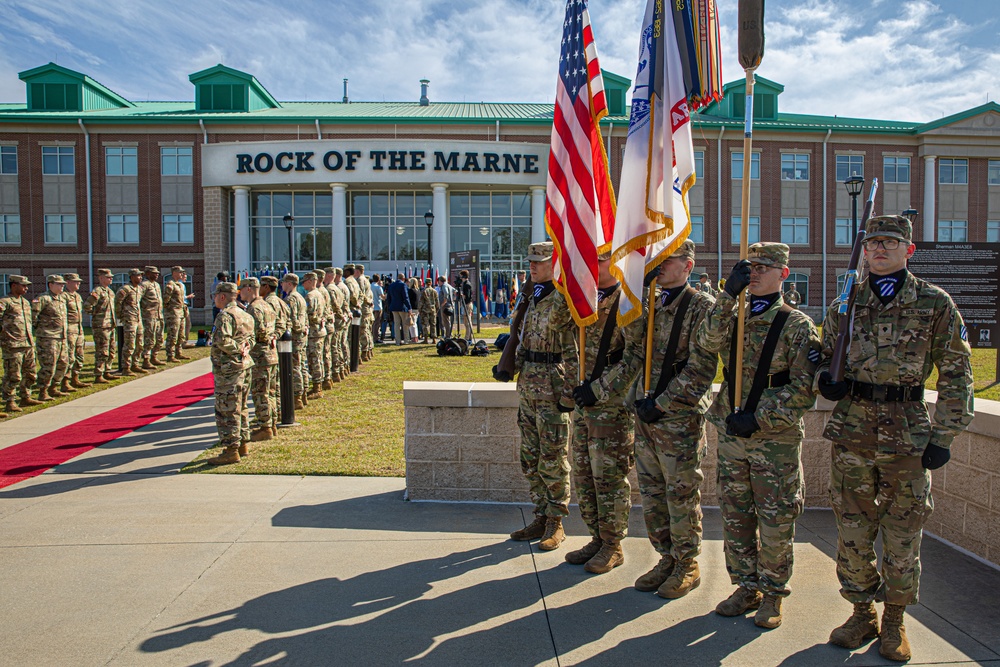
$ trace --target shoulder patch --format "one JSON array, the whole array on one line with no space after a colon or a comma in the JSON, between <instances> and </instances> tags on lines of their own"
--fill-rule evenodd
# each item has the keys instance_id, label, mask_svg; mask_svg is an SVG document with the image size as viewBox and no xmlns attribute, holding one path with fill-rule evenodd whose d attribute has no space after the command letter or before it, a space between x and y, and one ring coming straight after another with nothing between
<instances>
[{"instance_id":1,"label":"shoulder patch","mask_svg":"<svg viewBox=\"0 0 1000 667\"><path fill-rule=\"evenodd\" d=\"M821 356L820 350L814 347L809 350L807 357L811 363L818 364Z\"/></svg>"}]
</instances>

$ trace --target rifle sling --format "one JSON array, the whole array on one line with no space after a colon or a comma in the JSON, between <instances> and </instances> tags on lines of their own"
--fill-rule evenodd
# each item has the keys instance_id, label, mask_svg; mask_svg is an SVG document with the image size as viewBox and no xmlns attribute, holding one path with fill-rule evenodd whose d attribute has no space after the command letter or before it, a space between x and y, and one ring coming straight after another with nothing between
<instances>
[{"instance_id":1,"label":"rifle sling","mask_svg":"<svg viewBox=\"0 0 1000 667\"><path fill-rule=\"evenodd\" d=\"M681 296L675 313L670 335L662 364L658 381L651 398L656 399L664 392L669 383L686 364L686 359L678 368L674 362L683 324L688 308L693 297L694 291L691 287L687 287Z\"/></svg>"},{"instance_id":2,"label":"rifle sling","mask_svg":"<svg viewBox=\"0 0 1000 667\"><path fill-rule=\"evenodd\" d=\"M622 292L620 290L615 296L607 317L603 330L595 364L589 381L593 382L600 378L606 368L608 359L608 353L614 333L616 321L616 315L620 297Z\"/></svg>"},{"instance_id":3,"label":"rifle sling","mask_svg":"<svg viewBox=\"0 0 1000 667\"><path fill-rule=\"evenodd\" d=\"M773 320L761 350L752 384L742 411L755 412L763 392L766 388L788 384L788 371L773 375L769 372L774 353L781 333L792 309L787 304L783 304ZM726 375L731 410L736 411L735 386L732 380L732 375L736 361L736 336L734 331L731 341L728 371ZM743 369L734 369L739 373Z\"/></svg>"}]
</instances>

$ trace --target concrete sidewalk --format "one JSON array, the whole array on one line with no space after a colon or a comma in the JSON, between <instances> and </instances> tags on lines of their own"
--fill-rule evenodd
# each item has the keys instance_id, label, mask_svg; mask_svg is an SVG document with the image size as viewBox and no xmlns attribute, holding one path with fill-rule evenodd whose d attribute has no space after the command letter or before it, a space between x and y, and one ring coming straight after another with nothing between
<instances>
[{"instance_id":1,"label":"concrete sidewalk","mask_svg":"<svg viewBox=\"0 0 1000 667\"><path fill-rule=\"evenodd\" d=\"M179 469L215 440L211 401L203 401L84 455L38 477L0 491L0 566L4 574L0 628L0 663L15 665L391 665L413 660L431 664L520 665L621 664L756 665L884 664L873 642L854 654L825 644L830 630L848 617L851 607L838 596L833 557L837 537L829 511L808 511L799 522L793 594L785 604L785 625L772 632L760 631L749 618L728 619L713 614L714 605L732 591L723 564L719 511L707 510L701 587L682 600L668 601L632 589L633 580L656 562L637 509L633 514L624 567L596 577L563 562L564 553L588 541L574 506L568 543L557 552L541 553L532 545L508 541L507 534L531 519L527 506L404 502L402 479L176 474ZM925 539L922 604L912 608L906 624L917 657L910 664L1000 664L1000 573L933 539Z\"/></svg>"}]
</instances>

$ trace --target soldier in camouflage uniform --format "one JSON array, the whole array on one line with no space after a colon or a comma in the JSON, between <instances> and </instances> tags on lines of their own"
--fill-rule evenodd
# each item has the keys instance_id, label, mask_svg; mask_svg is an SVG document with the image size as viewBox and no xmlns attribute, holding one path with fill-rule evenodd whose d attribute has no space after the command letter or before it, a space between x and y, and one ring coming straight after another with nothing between
<instances>
[{"instance_id":1,"label":"soldier in camouflage uniform","mask_svg":"<svg viewBox=\"0 0 1000 667\"><path fill-rule=\"evenodd\" d=\"M573 564L583 564L588 572L603 574L625 562L621 544L626 536L631 505L631 488L627 476L633 464L633 418L625 403L628 379L611 384L609 377L622 358L625 342L623 333L616 323L618 301L621 294L621 285L609 274L610 252L599 255L597 319L586 327L584 361L586 382L573 390L576 408L572 414L573 426L571 440L572 472L581 516L591 536L591 541L580 549L567 553L564 559Z\"/></svg>"},{"instance_id":2,"label":"soldier in camouflage uniform","mask_svg":"<svg viewBox=\"0 0 1000 667\"><path fill-rule=\"evenodd\" d=\"M688 279L695 263L695 244L686 240L680 248L654 270L659 293L654 298L653 346L649 380L650 394L645 396L642 385L646 359L646 337L649 314L635 320L625 329L626 347L620 366L609 373L608 384L613 387L639 376L628 401L636 408L636 462L647 534L660 559L654 567L635 581L635 588L641 591L656 591L657 595L669 599L681 598L700 585L700 570L696 559L701 552L702 536L701 485L704 479L701 464L706 454L705 413L711 402L711 390L718 364L718 357L696 344L695 334L714 306L716 300L706 292L688 287ZM678 335L676 346L668 348L676 325Z\"/></svg>"},{"instance_id":3,"label":"soldier in camouflage uniform","mask_svg":"<svg viewBox=\"0 0 1000 667\"><path fill-rule=\"evenodd\" d=\"M360 286L354 274L355 270L354 264L345 264L343 271L343 283L346 287L349 293L348 306L353 321L353 318L362 316L361 307L362 298ZM349 323L345 333L345 341L348 347L346 358L350 361L350 326L354 325ZM361 358L359 350L359 361L363 361ZM359 346L361 340L359 335Z\"/></svg>"},{"instance_id":4,"label":"soldier in camouflage uniform","mask_svg":"<svg viewBox=\"0 0 1000 667\"><path fill-rule=\"evenodd\" d=\"M322 398L323 367L323 345L325 337L325 302L317 287L317 275L312 272L306 272L302 280L302 285L306 292L307 313L309 322L308 343L307 353L309 373L312 380L312 388L307 394L310 399L317 399Z\"/></svg>"},{"instance_id":5,"label":"soldier in camouflage uniform","mask_svg":"<svg viewBox=\"0 0 1000 667\"><path fill-rule=\"evenodd\" d=\"M577 329L563 295L556 290L552 282L552 242L530 244L528 257L534 287L524 319L523 329L515 359L515 372L519 373L517 386L519 395L518 424L521 435L520 456L522 470L529 483L531 500L535 506L535 518L531 524L510 534L512 540L540 540L539 549L556 550L565 539L562 519L567 516L570 493L570 466L568 456L569 414L574 408L572 390L578 376ZM497 370L494 366L494 377L503 380Z\"/></svg>"},{"instance_id":6,"label":"soldier in camouflage uniform","mask_svg":"<svg viewBox=\"0 0 1000 667\"><path fill-rule=\"evenodd\" d=\"M91 316L91 325L95 351L95 384L103 384L114 378L111 374L111 365L114 335L116 325L114 309L115 296L109 287L113 280L113 274L111 270L103 268L97 270L98 286L92 291L83 305L83 310Z\"/></svg>"},{"instance_id":7,"label":"soldier in camouflage uniform","mask_svg":"<svg viewBox=\"0 0 1000 667\"><path fill-rule=\"evenodd\" d=\"M907 272L906 263L914 252L911 223L906 217L892 215L869 218L864 248L869 268L869 277L858 286L852 317L844 380L834 383L829 372L830 358L839 330L838 301L830 307L823 331L823 357L816 383L823 396L837 402L823 435L832 442L831 499L838 526L837 572L843 597L855 605L851 619L831 633L830 642L853 650L879 635L881 656L898 661L910 660L911 651L903 623L905 606L918 603L921 530L933 509L930 472L949 461L951 441L973 420L973 382L966 328L951 297L941 289ZM938 371L936 410L931 420L923 398L925 384L935 367ZM874 544L881 531L884 554L879 572ZM880 631L873 601L885 601Z\"/></svg>"},{"instance_id":8,"label":"soldier in camouflage uniform","mask_svg":"<svg viewBox=\"0 0 1000 667\"><path fill-rule=\"evenodd\" d=\"M75 388L84 388L92 385L80 380L80 373L83 369L85 340L83 328L83 300L78 291L82 281L77 273L68 273L63 276L66 281L66 288L63 293L67 308L67 346L68 368L67 375L62 378L61 392L69 393Z\"/></svg>"},{"instance_id":9,"label":"soldier in camouflage uniform","mask_svg":"<svg viewBox=\"0 0 1000 667\"><path fill-rule=\"evenodd\" d=\"M322 380L319 386L324 390L332 389L331 372L329 364L331 357L330 322L333 315L333 307L330 295L323 285L325 274L324 270L319 269L312 272L316 280L315 292L322 302L322 315L324 332L319 351Z\"/></svg>"},{"instance_id":10,"label":"soldier in camouflage uniform","mask_svg":"<svg viewBox=\"0 0 1000 667\"><path fill-rule=\"evenodd\" d=\"M271 308L275 315L275 332L276 340L280 340L285 333L290 331L290 310L287 304L279 298L276 292L278 285L278 279L273 276L263 276L260 280L260 295ZM279 377L280 373L276 371L272 376L269 392L271 397L272 415L272 434L277 436L277 426L280 415L280 392Z\"/></svg>"},{"instance_id":11,"label":"soldier in camouflage uniform","mask_svg":"<svg viewBox=\"0 0 1000 667\"><path fill-rule=\"evenodd\" d=\"M143 329L142 367L147 370L164 364L155 357L162 346L163 328L163 301L162 292L159 282L160 273L158 268L154 266L144 266L145 278L140 285L140 306Z\"/></svg>"},{"instance_id":12,"label":"soldier in camouflage uniform","mask_svg":"<svg viewBox=\"0 0 1000 667\"><path fill-rule=\"evenodd\" d=\"M327 362L329 370L329 378L331 382L340 382L343 378L343 364L340 335L346 325L344 318L346 310L346 298L335 283L336 269L329 267L324 271L323 288L329 296L331 304L330 316L327 321Z\"/></svg>"},{"instance_id":13,"label":"soldier in camouflage uniform","mask_svg":"<svg viewBox=\"0 0 1000 667\"><path fill-rule=\"evenodd\" d=\"M788 246L780 243L755 243L748 250L748 259L737 263L708 318L699 326L695 339L708 352L721 354L726 378L707 416L718 429L718 482L727 569L738 589L715 609L722 616L736 616L759 606L753 622L759 627L772 629L781 625L781 600L789 594L788 582L792 572L795 521L803 509L801 445L804 434L803 417L815 402L812 380L821 349L815 325L808 316L783 304L779 288L788 274ZM744 336L744 368L734 370L737 296L748 286L750 295ZM781 324L769 367L758 367L764 343L776 320ZM735 371L742 374L742 397L729 398Z\"/></svg>"},{"instance_id":14,"label":"soldier in camouflage uniform","mask_svg":"<svg viewBox=\"0 0 1000 667\"><path fill-rule=\"evenodd\" d=\"M712 285L709 274L705 273L701 273L699 277L699 282L696 288L700 291L704 292L715 298L718 294L718 290Z\"/></svg>"},{"instance_id":15,"label":"soldier in camouflage uniform","mask_svg":"<svg viewBox=\"0 0 1000 667\"><path fill-rule=\"evenodd\" d=\"M437 314L439 302L437 291L432 285L431 279L426 278L424 288L421 292L419 307L419 320L422 338L424 343L428 343L428 337L431 343L436 342L436 332Z\"/></svg>"},{"instance_id":16,"label":"soldier in camouflage uniform","mask_svg":"<svg viewBox=\"0 0 1000 667\"><path fill-rule=\"evenodd\" d=\"M188 359L181 352L182 347L185 340L185 326L186 292L183 281L184 269L180 266L172 266L171 271L171 280L166 285L163 291L163 321L166 333L166 362L177 360Z\"/></svg>"},{"instance_id":17,"label":"soldier in camouflage uniform","mask_svg":"<svg viewBox=\"0 0 1000 667\"><path fill-rule=\"evenodd\" d=\"M36 386L39 393L38 400L43 401L53 397L60 397L64 395L58 388L68 368L68 357L66 346L68 335L66 300L63 295L65 284L63 276L56 274L47 276L48 290L33 302L34 318L34 329L39 367Z\"/></svg>"},{"instance_id":18,"label":"soldier in camouflage uniform","mask_svg":"<svg viewBox=\"0 0 1000 667\"><path fill-rule=\"evenodd\" d=\"M367 361L373 356L374 340L371 333L374 321L374 297L369 279L364 274L364 266L360 264L355 264L355 277L358 283L360 291L361 328L360 333L360 361Z\"/></svg>"},{"instance_id":19,"label":"soldier in camouflage uniform","mask_svg":"<svg viewBox=\"0 0 1000 667\"><path fill-rule=\"evenodd\" d=\"M309 380L306 371L306 363L308 352L308 334L309 330L308 307L306 301L297 290L299 279L296 274L289 273L284 275L282 279L282 287L286 294L285 302L289 309L289 325L292 335L293 348L292 355L292 372L293 388L296 409L304 409Z\"/></svg>"},{"instance_id":20,"label":"soldier in camouflage uniform","mask_svg":"<svg viewBox=\"0 0 1000 667\"><path fill-rule=\"evenodd\" d=\"M253 364L250 376L250 392L254 405L254 417L251 427L250 441L268 441L273 437L272 428L276 406L272 401L272 385L275 381L278 363L275 330L276 316L274 310L260 295L260 281L254 277L242 278L239 288L240 297L246 305L246 311L254 319L254 336L251 357Z\"/></svg>"},{"instance_id":21,"label":"soldier in camouflage uniform","mask_svg":"<svg viewBox=\"0 0 1000 667\"><path fill-rule=\"evenodd\" d=\"M349 335L352 318L350 303L351 293L343 278L343 269L336 267L335 272L334 284L343 296L343 302L340 319L338 321L337 336L339 341L342 379L347 377L350 372L350 354Z\"/></svg>"},{"instance_id":22,"label":"soldier in camouflage uniform","mask_svg":"<svg viewBox=\"0 0 1000 667\"><path fill-rule=\"evenodd\" d=\"M801 303L801 296L797 289L797 283L791 283L788 290L784 293L783 298L786 303L793 308L798 308Z\"/></svg>"},{"instance_id":23,"label":"soldier in camouflage uniform","mask_svg":"<svg viewBox=\"0 0 1000 667\"><path fill-rule=\"evenodd\" d=\"M214 297L215 305L220 311L213 324L211 358L215 389L215 417L223 453L206 461L212 465L238 463L248 452L246 445L250 438L247 400L249 392L248 372L253 366L251 351L254 341L254 321L252 316L243 311L236 302L238 287L232 282L220 282L216 287Z\"/></svg>"},{"instance_id":24,"label":"soldier in camouflage uniform","mask_svg":"<svg viewBox=\"0 0 1000 667\"><path fill-rule=\"evenodd\" d=\"M2 390L5 409L8 413L21 412L21 408L42 403L30 397L30 390L36 379L35 342L33 327L32 305L24 296L32 283L23 275L12 275L8 278L9 296L0 299L0 344L2 348L4 371ZM15 402L15 393L20 396L20 408Z\"/></svg>"},{"instance_id":25,"label":"soldier in camouflage uniform","mask_svg":"<svg viewBox=\"0 0 1000 667\"><path fill-rule=\"evenodd\" d=\"M136 268L129 270L129 282L119 289L115 297L115 318L122 328L122 346L120 364L122 368L121 376L128 376L147 373L140 367L142 354L141 343L143 336L143 329L140 311L140 301L141 297L140 282L142 278L142 271Z\"/></svg>"}]
</instances>

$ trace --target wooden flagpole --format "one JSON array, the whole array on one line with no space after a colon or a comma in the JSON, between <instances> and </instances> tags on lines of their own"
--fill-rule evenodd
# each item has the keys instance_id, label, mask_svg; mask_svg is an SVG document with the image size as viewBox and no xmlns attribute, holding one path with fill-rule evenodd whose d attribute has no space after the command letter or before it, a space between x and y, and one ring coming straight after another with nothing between
<instances>
[{"instance_id":1,"label":"wooden flagpole","mask_svg":"<svg viewBox=\"0 0 1000 667\"><path fill-rule=\"evenodd\" d=\"M755 68L748 68L746 72L746 121L743 152L740 252L740 260L747 259L748 250L749 216L752 158L752 136L754 73ZM737 342L735 368L730 370L734 383L734 396L737 404L729 407L735 412L742 404L742 374L744 355L744 338L746 314L746 289L739 293L737 308Z\"/></svg>"},{"instance_id":2,"label":"wooden flagpole","mask_svg":"<svg viewBox=\"0 0 1000 667\"><path fill-rule=\"evenodd\" d=\"M578 371L579 378L579 384L583 385L585 381L585 365L586 357L585 353L586 335L586 327L582 326L579 326L579 373Z\"/></svg>"},{"instance_id":3,"label":"wooden flagpole","mask_svg":"<svg viewBox=\"0 0 1000 667\"><path fill-rule=\"evenodd\" d=\"M657 284L655 280L649 284L648 301L648 316L646 336L645 355L644 386L645 396L648 398L651 390L651 377L654 335L654 323L656 287Z\"/></svg>"}]
</instances>

